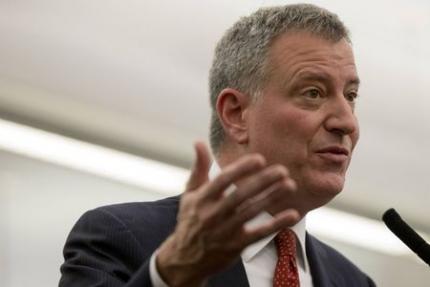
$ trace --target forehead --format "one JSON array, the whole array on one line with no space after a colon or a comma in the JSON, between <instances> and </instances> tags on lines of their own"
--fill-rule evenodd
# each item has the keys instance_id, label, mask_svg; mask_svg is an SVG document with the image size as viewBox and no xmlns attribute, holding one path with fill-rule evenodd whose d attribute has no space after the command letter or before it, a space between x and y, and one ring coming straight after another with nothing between
<instances>
[{"instance_id":1,"label":"forehead","mask_svg":"<svg viewBox=\"0 0 430 287\"><path fill-rule=\"evenodd\" d=\"M352 47L344 38L336 42L324 39L320 37L309 34L310 33L296 32L282 35L275 39L270 48L268 58L268 68L272 77L281 77L284 79L290 79L298 74L314 73L328 76L341 78L347 81L351 81L358 82L358 79Z\"/></svg>"}]
</instances>

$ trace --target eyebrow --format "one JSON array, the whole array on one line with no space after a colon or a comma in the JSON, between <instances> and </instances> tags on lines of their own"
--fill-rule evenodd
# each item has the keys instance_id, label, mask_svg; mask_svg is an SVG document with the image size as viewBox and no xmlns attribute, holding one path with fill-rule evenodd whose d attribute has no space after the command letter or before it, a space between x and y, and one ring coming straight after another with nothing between
<instances>
[{"instance_id":1,"label":"eyebrow","mask_svg":"<svg viewBox=\"0 0 430 287\"><path fill-rule=\"evenodd\" d=\"M323 71L317 72L303 71L305 72L300 72L294 76L296 77L303 80L316 81L324 82L328 82L330 77L327 73ZM347 84L350 85L354 85L359 86L360 84L360 80L358 77L354 77L354 78L348 81Z\"/></svg>"}]
</instances>

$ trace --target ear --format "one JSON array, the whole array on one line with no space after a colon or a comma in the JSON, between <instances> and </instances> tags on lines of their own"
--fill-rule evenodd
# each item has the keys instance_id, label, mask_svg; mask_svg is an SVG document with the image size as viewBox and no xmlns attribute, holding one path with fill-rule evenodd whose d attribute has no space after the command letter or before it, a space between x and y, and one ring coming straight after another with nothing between
<instances>
[{"instance_id":1,"label":"ear","mask_svg":"<svg viewBox=\"0 0 430 287\"><path fill-rule=\"evenodd\" d=\"M239 144L243 144L247 143L249 138L248 129L248 114L251 101L250 96L244 94L234 89L226 88L220 92L217 100L216 107L217 112L225 133L228 138L234 142Z\"/></svg>"}]
</instances>

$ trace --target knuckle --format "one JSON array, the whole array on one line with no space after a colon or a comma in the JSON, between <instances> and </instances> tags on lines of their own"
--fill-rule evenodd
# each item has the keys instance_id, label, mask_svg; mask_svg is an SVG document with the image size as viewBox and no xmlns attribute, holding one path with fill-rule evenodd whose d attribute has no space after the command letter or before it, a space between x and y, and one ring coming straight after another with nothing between
<instances>
[{"instance_id":1,"label":"knuckle","mask_svg":"<svg viewBox=\"0 0 430 287\"><path fill-rule=\"evenodd\" d=\"M297 189L297 183L292 179L291 179L287 182L289 182L290 189L296 191Z\"/></svg>"},{"instance_id":2,"label":"knuckle","mask_svg":"<svg viewBox=\"0 0 430 287\"><path fill-rule=\"evenodd\" d=\"M263 182L261 183L269 183L278 180L283 177L287 176L287 172L285 168L283 166L279 165L274 165L276 166L273 166L264 170L259 176L259 180Z\"/></svg>"},{"instance_id":3,"label":"knuckle","mask_svg":"<svg viewBox=\"0 0 430 287\"><path fill-rule=\"evenodd\" d=\"M266 163L266 161L264 157L260 154L254 154L252 155L251 155L250 159L252 162L254 168L261 167L265 165Z\"/></svg>"},{"instance_id":4,"label":"knuckle","mask_svg":"<svg viewBox=\"0 0 430 287\"><path fill-rule=\"evenodd\" d=\"M279 164L275 164L273 167L275 171L285 176L289 173L287 168L283 165Z\"/></svg>"},{"instance_id":5,"label":"knuckle","mask_svg":"<svg viewBox=\"0 0 430 287\"><path fill-rule=\"evenodd\" d=\"M228 185L231 181L231 176L229 176L228 172L224 172L220 174L216 179L217 183L222 186L224 186Z\"/></svg>"},{"instance_id":6,"label":"knuckle","mask_svg":"<svg viewBox=\"0 0 430 287\"><path fill-rule=\"evenodd\" d=\"M239 160L239 164L250 164L254 166L261 166L265 164L265 159L261 154L255 153L251 153L253 154L248 154L242 157L240 161Z\"/></svg>"},{"instance_id":7,"label":"knuckle","mask_svg":"<svg viewBox=\"0 0 430 287\"><path fill-rule=\"evenodd\" d=\"M280 188L284 191L295 191L296 187L296 185L295 181L290 178L285 178L281 183Z\"/></svg>"}]
</instances>

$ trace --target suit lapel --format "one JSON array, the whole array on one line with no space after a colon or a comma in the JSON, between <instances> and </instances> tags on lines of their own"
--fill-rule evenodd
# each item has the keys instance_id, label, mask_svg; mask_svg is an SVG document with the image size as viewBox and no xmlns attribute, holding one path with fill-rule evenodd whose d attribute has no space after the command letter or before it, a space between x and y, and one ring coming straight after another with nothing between
<instances>
[{"instance_id":1,"label":"suit lapel","mask_svg":"<svg viewBox=\"0 0 430 287\"><path fill-rule=\"evenodd\" d=\"M326 251L320 248L313 237L306 232L306 251L309 264L311 271L314 287L328 287L333 286L330 281L332 274L329 275L329 271L327 270L327 266L328 262L324 258L326 257L325 253Z\"/></svg>"},{"instance_id":2,"label":"suit lapel","mask_svg":"<svg viewBox=\"0 0 430 287\"><path fill-rule=\"evenodd\" d=\"M241 287L249 287L249 283L246 274L242 260L238 260L237 262L226 270L217 274L213 276L209 279L209 287L224 287L228 286Z\"/></svg>"}]
</instances>

